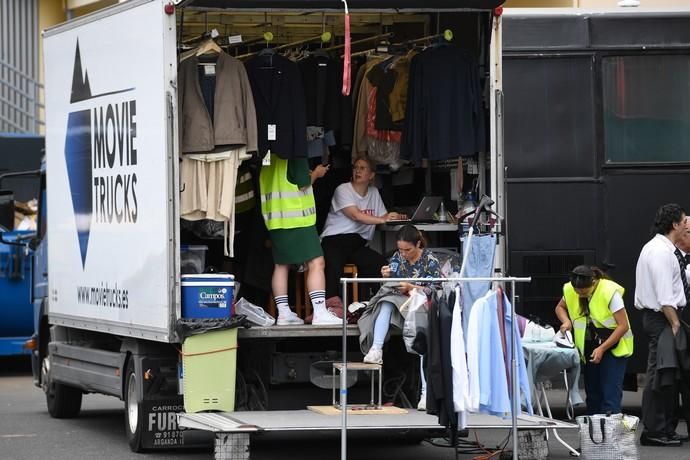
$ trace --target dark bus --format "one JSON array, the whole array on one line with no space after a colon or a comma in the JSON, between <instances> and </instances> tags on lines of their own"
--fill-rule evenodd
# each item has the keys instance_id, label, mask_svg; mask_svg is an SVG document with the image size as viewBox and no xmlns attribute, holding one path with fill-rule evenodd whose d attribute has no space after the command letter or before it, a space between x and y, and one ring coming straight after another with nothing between
<instances>
[{"instance_id":1,"label":"dark bus","mask_svg":"<svg viewBox=\"0 0 690 460\"><path fill-rule=\"evenodd\" d=\"M571 269L578 264L595 264L607 270L610 276L626 288L624 298L635 337L635 353L628 366L629 373L645 372L647 349L639 312L634 309L635 268L640 249L649 239L655 211L662 203L677 202L689 211L690 157L690 10L671 12L627 9L605 12L586 12L579 10L511 10L504 14L504 125L508 228L507 266L512 275L532 276L532 284L521 286L518 309L527 316L533 315L553 325L558 324L553 311Z\"/></svg>"}]
</instances>

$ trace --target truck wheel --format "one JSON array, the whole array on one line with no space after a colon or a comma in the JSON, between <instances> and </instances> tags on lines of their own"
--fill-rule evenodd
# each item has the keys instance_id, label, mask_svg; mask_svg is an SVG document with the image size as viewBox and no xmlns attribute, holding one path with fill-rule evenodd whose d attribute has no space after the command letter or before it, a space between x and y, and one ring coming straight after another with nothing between
<instances>
[{"instance_id":1,"label":"truck wheel","mask_svg":"<svg viewBox=\"0 0 690 460\"><path fill-rule=\"evenodd\" d=\"M138 402L137 397L138 376L135 370L134 362L130 358L127 367L125 382L125 427L130 448L133 452L143 452L142 441L143 436L144 412L142 405Z\"/></svg>"},{"instance_id":2,"label":"truck wheel","mask_svg":"<svg viewBox=\"0 0 690 460\"><path fill-rule=\"evenodd\" d=\"M49 357L45 357L42 361L41 376L42 387L46 396L46 401L49 414L54 418L72 418L77 416L80 412L82 400L82 390L57 382L52 381L50 370L50 361Z\"/></svg>"}]
</instances>

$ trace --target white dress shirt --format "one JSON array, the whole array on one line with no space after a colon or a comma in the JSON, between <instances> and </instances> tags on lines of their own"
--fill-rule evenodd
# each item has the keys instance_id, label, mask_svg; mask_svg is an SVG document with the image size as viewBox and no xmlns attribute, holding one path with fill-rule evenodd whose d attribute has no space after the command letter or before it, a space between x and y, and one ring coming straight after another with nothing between
<instances>
[{"instance_id":1,"label":"white dress shirt","mask_svg":"<svg viewBox=\"0 0 690 460\"><path fill-rule=\"evenodd\" d=\"M467 425L467 414L471 404L470 400L468 371L466 358L465 339L463 335L462 318L462 308L460 304L461 295L459 287L455 287L456 294L451 326L451 353L453 397L454 409L458 416L458 429L465 429Z\"/></svg>"},{"instance_id":2,"label":"white dress shirt","mask_svg":"<svg viewBox=\"0 0 690 460\"><path fill-rule=\"evenodd\" d=\"M666 236L658 234L643 247L637 262L636 270L635 307L641 310L646 308L659 312L663 306L670 306L676 308L685 306L686 301L680 276L679 263L674 253L676 248Z\"/></svg>"}]
</instances>

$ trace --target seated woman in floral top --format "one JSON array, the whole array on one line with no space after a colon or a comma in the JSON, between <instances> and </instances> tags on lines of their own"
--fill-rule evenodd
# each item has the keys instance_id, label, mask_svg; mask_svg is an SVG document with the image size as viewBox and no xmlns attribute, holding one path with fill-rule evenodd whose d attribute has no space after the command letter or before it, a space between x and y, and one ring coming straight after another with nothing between
<instances>
[{"instance_id":1,"label":"seated woman in floral top","mask_svg":"<svg viewBox=\"0 0 690 460\"><path fill-rule=\"evenodd\" d=\"M359 338L362 351L367 353L363 362L382 364L382 349L391 324L402 329L403 319L398 310L411 290L416 289L430 296L432 288L429 283L419 283L402 282L398 283L386 283L371 300L367 309L358 323L363 337ZM399 278L438 278L442 277L439 260L426 247L423 237L417 228L408 224L401 228L396 236L398 250L392 256L388 265L381 267L381 273L383 277ZM369 341L370 335L372 319L373 319L373 340Z\"/></svg>"}]
</instances>

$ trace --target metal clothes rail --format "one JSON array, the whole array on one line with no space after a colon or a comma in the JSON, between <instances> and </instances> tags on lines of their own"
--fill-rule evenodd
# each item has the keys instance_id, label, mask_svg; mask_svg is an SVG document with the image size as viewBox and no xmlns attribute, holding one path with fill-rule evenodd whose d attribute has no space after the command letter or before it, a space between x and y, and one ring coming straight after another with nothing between
<instances>
[{"instance_id":1,"label":"metal clothes rail","mask_svg":"<svg viewBox=\"0 0 690 460\"><path fill-rule=\"evenodd\" d=\"M340 375L340 405L346 410L341 410L341 460L347 460L347 304L347 285L354 283L382 283L394 281L403 282L454 282L458 283L467 282L492 282L511 283L511 317L515 319L515 284L531 282L531 277L451 277L449 278L341 278L342 290L342 300L344 305L342 323L342 369ZM515 343L515 328L511 327L511 381L512 395L511 426L513 450L513 460L518 460L518 446L517 417L519 405L519 380L517 376L517 365Z\"/></svg>"}]
</instances>

